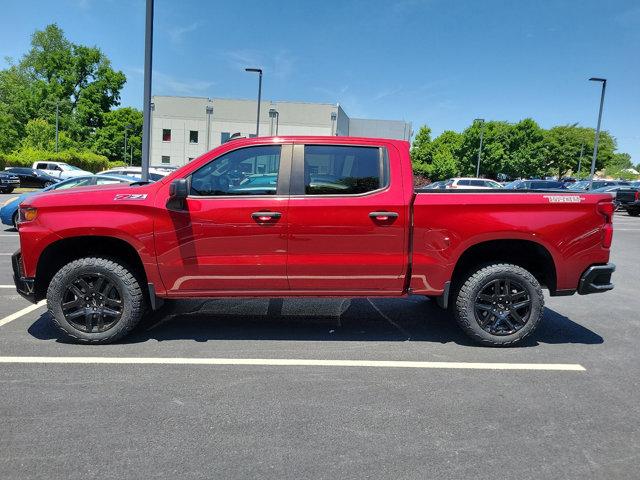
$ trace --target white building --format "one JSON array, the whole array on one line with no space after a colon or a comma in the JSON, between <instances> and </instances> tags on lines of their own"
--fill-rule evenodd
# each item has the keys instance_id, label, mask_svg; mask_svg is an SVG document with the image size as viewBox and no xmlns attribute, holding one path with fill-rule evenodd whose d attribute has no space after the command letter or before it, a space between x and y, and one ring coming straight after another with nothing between
<instances>
[{"instance_id":1,"label":"white building","mask_svg":"<svg viewBox=\"0 0 640 480\"><path fill-rule=\"evenodd\" d=\"M151 165L167 165L180 166L227 141L231 135L238 133L242 136L255 137L257 105L256 100L214 99L198 97L153 96L152 104ZM286 135L322 135L359 136L410 140L412 134L410 122L390 120L350 119L340 105L314 103L262 101L261 106L259 136Z\"/></svg>"}]
</instances>

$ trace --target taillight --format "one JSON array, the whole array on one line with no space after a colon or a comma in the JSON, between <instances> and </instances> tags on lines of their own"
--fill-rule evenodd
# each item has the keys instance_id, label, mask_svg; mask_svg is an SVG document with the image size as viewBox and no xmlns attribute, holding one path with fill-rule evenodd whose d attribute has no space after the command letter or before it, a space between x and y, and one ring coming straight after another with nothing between
<instances>
[{"instance_id":1,"label":"taillight","mask_svg":"<svg viewBox=\"0 0 640 480\"><path fill-rule=\"evenodd\" d=\"M612 221L615 208L612 201L602 201L597 204L597 208L599 213L605 217L605 223L602 232L602 246L605 248L610 248L612 243L613 231L613 226Z\"/></svg>"},{"instance_id":2,"label":"taillight","mask_svg":"<svg viewBox=\"0 0 640 480\"><path fill-rule=\"evenodd\" d=\"M636 190L635 193L635 197L634 197L636 202L640 200L640 190Z\"/></svg>"}]
</instances>

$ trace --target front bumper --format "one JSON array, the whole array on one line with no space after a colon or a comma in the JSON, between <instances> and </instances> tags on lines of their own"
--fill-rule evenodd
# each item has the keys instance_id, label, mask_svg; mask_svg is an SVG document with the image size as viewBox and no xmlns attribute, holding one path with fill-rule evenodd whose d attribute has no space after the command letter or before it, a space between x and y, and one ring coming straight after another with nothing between
<instances>
[{"instance_id":1,"label":"front bumper","mask_svg":"<svg viewBox=\"0 0 640 480\"><path fill-rule=\"evenodd\" d=\"M23 273L20 249L12 255L12 263L14 282L17 292L26 299L33 303L36 303L35 287L35 283L33 278L24 277Z\"/></svg>"},{"instance_id":2,"label":"front bumper","mask_svg":"<svg viewBox=\"0 0 640 480\"><path fill-rule=\"evenodd\" d=\"M611 282L611 276L615 269L615 265L611 263L604 265L593 265L586 270L581 276L578 287L578 293L582 295L594 293L599 293L611 290L615 287Z\"/></svg>"}]
</instances>

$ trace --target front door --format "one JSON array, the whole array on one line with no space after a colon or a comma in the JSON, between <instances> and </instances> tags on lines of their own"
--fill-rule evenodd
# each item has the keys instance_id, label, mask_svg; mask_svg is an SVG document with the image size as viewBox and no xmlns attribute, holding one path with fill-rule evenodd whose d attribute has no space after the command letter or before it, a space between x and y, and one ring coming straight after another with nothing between
<instances>
[{"instance_id":1,"label":"front door","mask_svg":"<svg viewBox=\"0 0 640 480\"><path fill-rule=\"evenodd\" d=\"M163 217L156 222L156 246L162 279L169 292L179 296L193 292L214 294L218 292L228 295L235 292L239 295L274 295L288 290L286 272L288 205L288 190L292 145L260 145L233 150L209 162L190 175L190 193L183 211L166 210Z\"/></svg>"},{"instance_id":2,"label":"front door","mask_svg":"<svg viewBox=\"0 0 640 480\"><path fill-rule=\"evenodd\" d=\"M295 145L289 206L289 252L287 269L291 290L296 292L338 295L381 294L399 294L403 290L408 254L408 202L404 198L399 153L376 145L321 145Z\"/></svg>"}]
</instances>

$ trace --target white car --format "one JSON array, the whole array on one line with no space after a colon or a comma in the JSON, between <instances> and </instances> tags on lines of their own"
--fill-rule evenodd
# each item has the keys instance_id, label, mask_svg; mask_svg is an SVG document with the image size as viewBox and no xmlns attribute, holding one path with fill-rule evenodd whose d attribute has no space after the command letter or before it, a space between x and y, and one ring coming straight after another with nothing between
<instances>
[{"instance_id":1,"label":"white car","mask_svg":"<svg viewBox=\"0 0 640 480\"><path fill-rule=\"evenodd\" d=\"M448 180L445 186L445 189L504 189L503 185L495 181L489 179L473 178L463 178L453 178Z\"/></svg>"},{"instance_id":2,"label":"white car","mask_svg":"<svg viewBox=\"0 0 640 480\"><path fill-rule=\"evenodd\" d=\"M142 176L142 167L117 167L110 169L97 173L100 174L113 174L122 175L130 177L141 178ZM167 170L156 168L149 168L149 180L154 181L160 180L167 175L172 172Z\"/></svg>"},{"instance_id":3,"label":"white car","mask_svg":"<svg viewBox=\"0 0 640 480\"><path fill-rule=\"evenodd\" d=\"M92 175L92 173L81 169L63 162L43 161L38 161L33 163L32 168L35 169L40 170L53 177L61 179L61 180L80 176Z\"/></svg>"}]
</instances>

